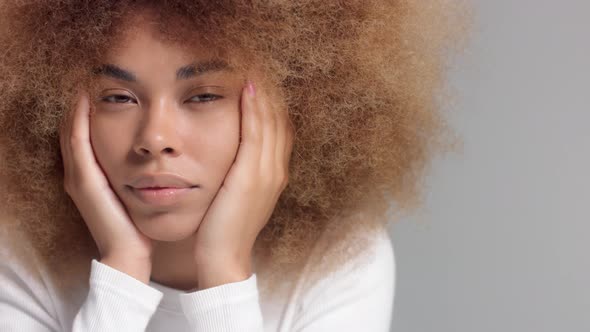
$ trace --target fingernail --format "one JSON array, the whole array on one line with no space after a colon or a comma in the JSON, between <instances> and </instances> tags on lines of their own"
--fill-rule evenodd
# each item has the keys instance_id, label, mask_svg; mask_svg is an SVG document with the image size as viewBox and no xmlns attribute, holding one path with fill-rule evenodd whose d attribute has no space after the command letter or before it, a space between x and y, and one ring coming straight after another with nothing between
<instances>
[{"instance_id":1,"label":"fingernail","mask_svg":"<svg viewBox=\"0 0 590 332\"><path fill-rule=\"evenodd\" d=\"M254 83L252 81L248 81L248 91L250 95L251 96L255 96L255 90Z\"/></svg>"}]
</instances>

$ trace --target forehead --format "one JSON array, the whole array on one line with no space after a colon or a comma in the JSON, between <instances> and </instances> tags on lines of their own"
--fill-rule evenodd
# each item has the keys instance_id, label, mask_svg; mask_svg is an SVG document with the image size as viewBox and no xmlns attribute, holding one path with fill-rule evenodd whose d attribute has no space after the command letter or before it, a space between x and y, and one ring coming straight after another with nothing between
<instances>
[{"instance_id":1,"label":"forehead","mask_svg":"<svg viewBox=\"0 0 590 332\"><path fill-rule=\"evenodd\" d=\"M199 73L212 72L235 74L242 76L258 72L256 63L247 60L251 59L235 47L231 48L227 45L213 44L219 38L214 38L209 35L203 37L199 32L198 26L193 28L183 17L173 22L159 21L159 16L149 9L143 7L138 10L130 10L125 15L125 19L114 25L114 32L104 52L96 66L104 69L104 65L113 64L120 68L125 68L147 79L146 74L153 77L155 71L164 70L166 77L181 79L198 76ZM106 68L106 72L116 74L115 68ZM180 30L175 29L180 26Z\"/></svg>"},{"instance_id":2,"label":"forehead","mask_svg":"<svg viewBox=\"0 0 590 332\"><path fill-rule=\"evenodd\" d=\"M193 57L206 58L221 57L222 53L222 43L213 44L215 39L208 41L210 35L200 31L204 28L193 22L191 18L176 14L171 14L161 10L155 5L138 4L126 6L113 24L111 35L112 40L107 44L106 57L114 57L124 52L129 53L133 50L141 49L141 46L152 46L152 52L163 50L170 54L189 54Z\"/></svg>"},{"instance_id":3,"label":"forehead","mask_svg":"<svg viewBox=\"0 0 590 332\"><path fill-rule=\"evenodd\" d=\"M124 24L118 28L112 40L108 45L105 55L106 60L124 57L144 57L148 56L157 57L161 57L165 56L167 61L180 60L186 61L189 58L210 58L214 57L214 52L212 47L206 47L195 42L198 38L196 33L192 36L186 36L192 39L191 45L184 44L168 40L158 29L156 25L151 21L136 18Z\"/></svg>"},{"instance_id":4,"label":"forehead","mask_svg":"<svg viewBox=\"0 0 590 332\"><path fill-rule=\"evenodd\" d=\"M155 24L150 19L140 16L131 20L124 25L120 27L106 51L99 68L94 68L97 72L109 76L130 81L136 80L133 76L119 69L126 68L138 70L153 70L159 68L164 68L168 71L174 71L177 79L190 78L203 73L225 71L232 68L221 52L217 51L212 47L207 47L194 44L189 46L167 40L159 33Z\"/></svg>"}]
</instances>

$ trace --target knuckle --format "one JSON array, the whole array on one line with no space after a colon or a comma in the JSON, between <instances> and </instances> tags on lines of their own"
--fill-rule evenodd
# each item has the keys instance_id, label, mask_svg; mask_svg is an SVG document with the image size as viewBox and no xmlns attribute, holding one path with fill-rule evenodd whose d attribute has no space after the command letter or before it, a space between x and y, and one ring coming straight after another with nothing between
<instances>
[{"instance_id":1,"label":"knuckle","mask_svg":"<svg viewBox=\"0 0 590 332\"><path fill-rule=\"evenodd\" d=\"M275 187L277 187L281 189L281 190L285 188L288 182L288 177L287 173L283 170L282 170L277 173L276 183L275 181Z\"/></svg>"},{"instance_id":2,"label":"knuckle","mask_svg":"<svg viewBox=\"0 0 590 332\"><path fill-rule=\"evenodd\" d=\"M281 183L281 189L284 190L287 186L289 182L289 178L288 174L285 174L283 177L283 179Z\"/></svg>"},{"instance_id":3,"label":"knuckle","mask_svg":"<svg viewBox=\"0 0 590 332\"><path fill-rule=\"evenodd\" d=\"M64 189L67 194L71 196L74 196L79 195L80 192L84 192L84 185L78 181L76 181L73 179L68 179L68 180L64 182Z\"/></svg>"},{"instance_id":4,"label":"knuckle","mask_svg":"<svg viewBox=\"0 0 590 332\"><path fill-rule=\"evenodd\" d=\"M81 142L81 138L76 135L72 135L71 137L70 135L69 142L70 146L75 147L77 147Z\"/></svg>"}]
</instances>

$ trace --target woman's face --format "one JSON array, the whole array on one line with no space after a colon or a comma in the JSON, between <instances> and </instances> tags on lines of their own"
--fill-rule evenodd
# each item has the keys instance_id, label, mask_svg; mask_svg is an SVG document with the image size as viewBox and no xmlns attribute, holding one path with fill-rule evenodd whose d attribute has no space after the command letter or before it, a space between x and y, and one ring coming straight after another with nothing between
<instances>
[{"instance_id":1,"label":"woman's face","mask_svg":"<svg viewBox=\"0 0 590 332\"><path fill-rule=\"evenodd\" d=\"M96 109L90 120L90 136L95 155L114 191L121 200L138 229L153 240L174 241L184 239L195 232L234 161L240 141L240 100L244 78L207 55L207 52L189 52L178 46L163 43L153 36L148 24L144 23L128 33L122 47L115 48L106 56L103 67L97 72L99 83L93 102ZM171 199L164 190L138 190L137 187L189 187L180 195ZM157 177L163 174L172 174L184 178L187 184L172 182L169 178Z\"/></svg>"}]
</instances>

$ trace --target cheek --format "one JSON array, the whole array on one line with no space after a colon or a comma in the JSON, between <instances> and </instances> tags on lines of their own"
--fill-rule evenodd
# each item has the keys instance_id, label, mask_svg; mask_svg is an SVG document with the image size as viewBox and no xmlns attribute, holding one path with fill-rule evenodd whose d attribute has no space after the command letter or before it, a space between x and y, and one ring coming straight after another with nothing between
<instances>
[{"instance_id":1,"label":"cheek","mask_svg":"<svg viewBox=\"0 0 590 332\"><path fill-rule=\"evenodd\" d=\"M231 166L236 156L239 145L240 126L239 119L239 113L226 115L223 120L208 123L208 128L200 134L196 132L194 139L202 142L202 152L204 152L200 159L206 162L207 172L211 174L220 174L225 175Z\"/></svg>"},{"instance_id":2,"label":"cheek","mask_svg":"<svg viewBox=\"0 0 590 332\"><path fill-rule=\"evenodd\" d=\"M121 144L128 139L124 135L130 131L128 130L124 130L122 122L113 123L100 117L93 117L90 121L90 139L93 151L97 161L110 180L112 181L113 171L117 169L117 164L120 164L121 157L123 159L125 154L124 150L125 144Z\"/></svg>"}]
</instances>

